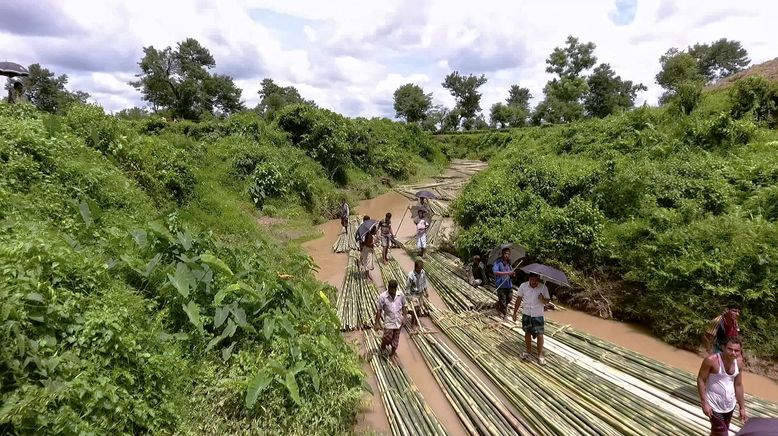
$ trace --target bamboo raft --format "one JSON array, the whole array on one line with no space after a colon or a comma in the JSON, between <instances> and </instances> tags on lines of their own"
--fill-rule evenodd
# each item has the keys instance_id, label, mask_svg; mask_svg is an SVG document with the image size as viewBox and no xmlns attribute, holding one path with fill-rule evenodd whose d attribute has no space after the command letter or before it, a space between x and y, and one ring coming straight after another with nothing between
<instances>
[{"instance_id":1,"label":"bamboo raft","mask_svg":"<svg viewBox=\"0 0 778 436\"><path fill-rule=\"evenodd\" d=\"M444 428L424 400L421 394L405 372L402 367L382 356L379 349L380 339L373 331L364 331L364 338L372 369L375 373L385 410L393 435L400 436L430 435L437 436L443 436L447 434Z\"/></svg>"},{"instance_id":2,"label":"bamboo raft","mask_svg":"<svg viewBox=\"0 0 778 436\"><path fill-rule=\"evenodd\" d=\"M359 226L362 222L362 216L351 216L349 219L349 224L346 233L341 232L332 247L333 252L340 253L348 252L350 250L358 250L359 248L356 239L356 233Z\"/></svg>"},{"instance_id":3,"label":"bamboo raft","mask_svg":"<svg viewBox=\"0 0 778 436\"><path fill-rule=\"evenodd\" d=\"M352 251L349 255L349 260L343 286L337 300L336 313L341 322L341 330L350 331L372 327L375 315L378 292L374 284L365 279L359 265L358 253Z\"/></svg>"}]
</instances>

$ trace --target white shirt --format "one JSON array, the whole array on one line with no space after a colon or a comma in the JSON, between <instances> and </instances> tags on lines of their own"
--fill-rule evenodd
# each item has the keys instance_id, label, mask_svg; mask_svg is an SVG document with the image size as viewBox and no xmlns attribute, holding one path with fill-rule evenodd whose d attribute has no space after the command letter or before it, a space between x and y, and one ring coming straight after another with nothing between
<instances>
[{"instance_id":1,"label":"white shirt","mask_svg":"<svg viewBox=\"0 0 778 436\"><path fill-rule=\"evenodd\" d=\"M734 410L736 403L736 397L734 385L734 379L739 375L739 370L736 358L734 364L734 370L733 374L728 374L723 361L721 358L721 353L717 353L719 367L719 371L708 375L706 382L706 396L708 403L713 411L719 413L728 413Z\"/></svg>"},{"instance_id":2,"label":"white shirt","mask_svg":"<svg viewBox=\"0 0 778 436\"><path fill-rule=\"evenodd\" d=\"M415 269L409 272L408 277L406 288L409 295L419 295L426 294L427 286L426 282L427 282L426 272L422 269L420 273L416 274Z\"/></svg>"},{"instance_id":3,"label":"white shirt","mask_svg":"<svg viewBox=\"0 0 778 436\"><path fill-rule=\"evenodd\" d=\"M550 299L548 288L543 283L539 283L535 288L531 287L528 281L523 283L519 286L517 295L522 298L522 314L534 317L542 317L544 314L544 303L537 298L542 294L545 299Z\"/></svg>"},{"instance_id":4,"label":"white shirt","mask_svg":"<svg viewBox=\"0 0 778 436\"><path fill-rule=\"evenodd\" d=\"M383 324L384 329L397 329L401 328L403 320L403 309L406 304L405 296L401 291L397 290L393 300L387 291L383 292L378 298L377 303L377 310L382 312Z\"/></svg>"},{"instance_id":5,"label":"white shirt","mask_svg":"<svg viewBox=\"0 0 778 436\"><path fill-rule=\"evenodd\" d=\"M417 225L417 236L421 236L425 234L427 229L427 222L423 219L421 219Z\"/></svg>"}]
</instances>

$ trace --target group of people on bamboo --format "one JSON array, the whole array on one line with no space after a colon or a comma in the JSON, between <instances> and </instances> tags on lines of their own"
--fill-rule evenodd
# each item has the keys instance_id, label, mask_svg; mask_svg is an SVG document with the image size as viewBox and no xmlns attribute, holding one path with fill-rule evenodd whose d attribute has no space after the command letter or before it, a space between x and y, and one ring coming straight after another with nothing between
<instances>
[{"instance_id":1,"label":"group of people on bamboo","mask_svg":"<svg viewBox=\"0 0 778 436\"><path fill-rule=\"evenodd\" d=\"M703 361L697 376L697 386L703 412L709 418L711 425L711 435L727 435L734 410L738 408L740 420L744 422L747 418L741 369L742 365L742 346L738 321L741 309L735 304L729 304L723 314L712 320L704 338L704 345L709 354ZM428 297L427 280L423 258L427 244L427 232L430 227L423 210L419 210L416 226L417 247L419 255L407 277L405 293L398 291L398 282L392 278L386 285L386 290L377 298L374 325L375 330L384 329L380 348L390 356L395 356L399 343L400 332L406 318L418 323L418 314L424 309L424 300ZM521 358L528 361L531 357L532 341L536 341L538 363L545 366L544 343L545 308L551 299L548 288L538 274L530 273L526 281L518 285L512 316L514 322L518 321L519 308L521 308L521 325L525 335L525 351L521 353ZM511 248L503 248L499 259L494 262L491 269L493 282L497 295L497 310L503 319L507 319L509 307L513 299L515 269L511 264ZM366 235L360 247L361 263L367 279L372 280L370 273L373 269L374 246L376 234L380 232L383 262L388 262L388 249L396 241L391 222L392 214L388 212L379 225ZM467 270L469 285L476 287L486 285L489 281L486 268L480 256L474 256ZM348 216L341 224L347 229Z\"/></svg>"}]
</instances>

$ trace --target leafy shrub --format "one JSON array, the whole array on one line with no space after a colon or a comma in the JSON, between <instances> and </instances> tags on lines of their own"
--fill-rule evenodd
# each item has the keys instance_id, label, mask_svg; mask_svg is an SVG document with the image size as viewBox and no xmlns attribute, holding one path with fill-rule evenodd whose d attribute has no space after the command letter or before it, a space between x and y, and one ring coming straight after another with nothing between
<instances>
[{"instance_id":1,"label":"leafy shrub","mask_svg":"<svg viewBox=\"0 0 778 436\"><path fill-rule=\"evenodd\" d=\"M97 149L106 154L111 153L117 148L121 146L117 141L120 137L118 125L118 120L114 117L106 115L101 107L93 105L83 104L76 104L69 107L64 119L65 123L76 136L83 138L87 146Z\"/></svg>"},{"instance_id":2,"label":"leafy shrub","mask_svg":"<svg viewBox=\"0 0 778 436\"><path fill-rule=\"evenodd\" d=\"M764 78L757 76L752 76L736 82L730 92L730 98L732 102L731 113L733 117L740 119L750 115L756 123L763 123L770 127L775 127L778 123L778 85L769 82Z\"/></svg>"}]
</instances>

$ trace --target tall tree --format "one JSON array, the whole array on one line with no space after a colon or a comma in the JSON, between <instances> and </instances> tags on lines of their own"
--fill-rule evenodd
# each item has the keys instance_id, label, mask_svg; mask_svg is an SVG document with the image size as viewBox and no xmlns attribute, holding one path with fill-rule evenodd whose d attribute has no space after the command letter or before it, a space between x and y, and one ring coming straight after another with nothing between
<instances>
[{"instance_id":1,"label":"tall tree","mask_svg":"<svg viewBox=\"0 0 778 436\"><path fill-rule=\"evenodd\" d=\"M399 87L394 93L394 109L398 118L402 118L408 123L415 123L424 120L427 115L427 111L432 107L432 94L425 94L423 90L420 86L409 83Z\"/></svg>"},{"instance_id":2,"label":"tall tree","mask_svg":"<svg viewBox=\"0 0 778 436\"><path fill-rule=\"evenodd\" d=\"M199 119L205 115L217 113L232 113L244 109L241 99L241 89L236 87L231 77L208 72L215 66L215 61L208 49L191 37L177 44L175 51L170 47L160 50L151 46L143 48L144 56L138 64L141 70L136 76L139 80L129 83L142 92L143 99L151 104L155 110L169 110L172 116L190 119Z\"/></svg>"},{"instance_id":3,"label":"tall tree","mask_svg":"<svg viewBox=\"0 0 778 436\"><path fill-rule=\"evenodd\" d=\"M493 104L490 110L490 120L492 128L499 128L501 129L509 126L510 121L511 117L511 107L503 103L500 102Z\"/></svg>"},{"instance_id":4,"label":"tall tree","mask_svg":"<svg viewBox=\"0 0 778 436\"><path fill-rule=\"evenodd\" d=\"M696 44L688 48L688 52L697 62L698 69L699 73L707 78L708 82L712 82L743 70L749 65L750 61L748 57L748 52L744 49L739 41L725 39L724 37L710 44Z\"/></svg>"},{"instance_id":5,"label":"tall tree","mask_svg":"<svg viewBox=\"0 0 778 436\"><path fill-rule=\"evenodd\" d=\"M556 47L546 61L547 65L546 72L556 74L557 77L548 82L544 88L545 99L539 104L533 117L534 122L560 123L569 122L582 118L584 114L583 99L588 90L588 84L582 73L593 66L597 59L594 55L595 44L591 42L581 43L577 37L568 36L565 47Z\"/></svg>"},{"instance_id":6,"label":"tall tree","mask_svg":"<svg viewBox=\"0 0 778 436\"><path fill-rule=\"evenodd\" d=\"M675 95L682 84L689 83L698 83L705 82L706 78L699 71L698 64L695 58L688 53L679 50L675 48L670 48L664 55L660 57L661 70L655 77L658 84L663 87L666 91L660 98L660 103L666 103Z\"/></svg>"},{"instance_id":7,"label":"tall tree","mask_svg":"<svg viewBox=\"0 0 778 436\"><path fill-rule=\"evenodd\" d=\"M286 106L293 104L307 104L315 107L314 101L305 100L301 95L295 87L291 86L282 87L278 85L270 78L264 78L261 83L261 88L258 92L261 99L256 109L265 116L271 116L279 110Z\"/></svg>"},{"instance_id":8,"label":"tall tree","mask_svg":"<svg viewBox=\"0 0 778 436\"><path fill-rule=\"evenodd\" d=\"M636 96L638 91L647 90L646 86L642 84L633 84L633 82L628 80L622 80L612 69L609 64L603 63L594 69L591 75L587 78L587 82L589 90L584 99L584 106L588 114L591 116L602 118L615 113L619 111L633 107Z\"/></svg>"},{"instance_id":9,"label":"tall tree","mask_svg":"<svg viewBox=\"0 0 778 436\"><path fill-rule=\"evenodd\" d=\"M24 89L24 93L28 100L40 110L53 113L63 110L69 105L77 102L84 103L89 97L88 93L81 91L68 91L65 86L68 82L68 78L66 74L56 75L51 71L37 63L28 66L29 76L20 78ZM10 88L12 81L8 80L6 84L6 89Z\"/></svg>"},{"instance_id":10,"label":"tall tree","mask_svg":"<svg viewBox=\"0 0 778 436\"><path fill-rule=\"evenodd\" d=\"M478 88L485 84L487 80L484 75L479 76L471 75L466 76L460 75L458 71L454 71L446 76L441 85L448 90L455 99L456 105L454 109L450 112L456 115L456 125L457 127L462 119L474 119L477 113L481 111L480 102L482 94L478 92ZM472 124L475 125L475 119Z\"/></svg>"},{"instance_id":11,"label":"tall tree","mask_svg":"<svg viewBox=\"0 0 778 436\"><path fill-rule=\"evenodd\" d=\"M522 87L518 85L512 85L509 91L509 95L505 102L510 106L520 108L527 110L529 109L529 102L532 97L529 89Z\"/></svg>"}]
</instances>

